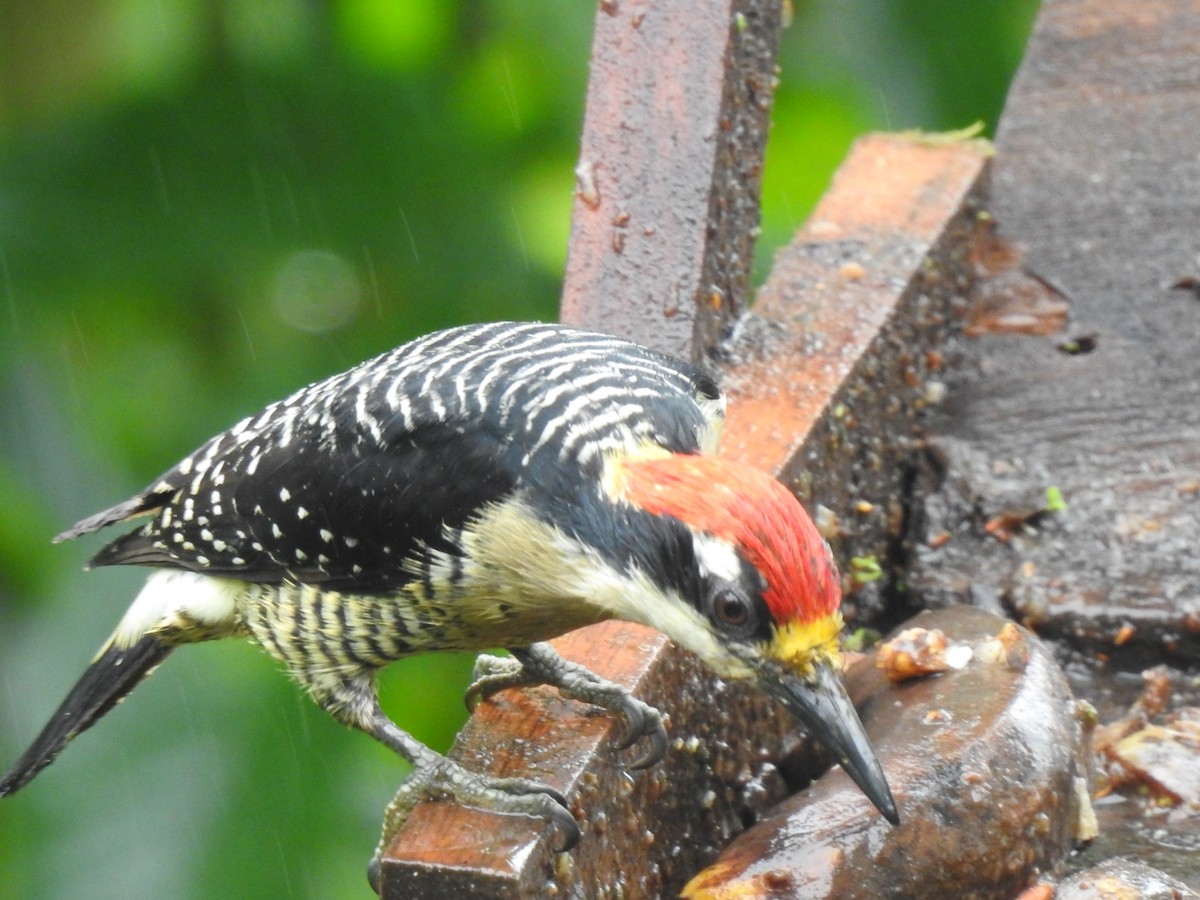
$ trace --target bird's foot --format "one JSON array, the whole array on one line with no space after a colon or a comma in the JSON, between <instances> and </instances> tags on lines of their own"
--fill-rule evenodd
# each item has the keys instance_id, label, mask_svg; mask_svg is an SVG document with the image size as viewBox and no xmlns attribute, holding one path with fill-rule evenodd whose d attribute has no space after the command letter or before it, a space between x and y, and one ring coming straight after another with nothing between
<instances>
[{"instance_id":1,"label":"bird's foot","mask_svg":"<svg viewBox=\"0 0 1200 900\"><path fill-rule=\"evenodd\" d=\"M379 894L382 859L384 853L415 807L425 800L452 800L465 806L508 815L520 815L552 822L562 834L558 852L565 852L576 846L581 834L578 823L569 810L565 796L554 788L529 779L492 777L473 772L444 757L431 753L432 760L424 761L400 787L385 811L382 835L368 869L368 878L374 890Z\"/></svg>"},{"instance_id":2,"label":"bird's foot","mask_svg":"<svg viewBox=\"0 0 1200 900\"><path fill-rule=\"evenodd\" d=\"M647 738L646 750L628 766L633 769L648 768L662 759L668 746L668 738L661 712L633 696L628 690L613 682L599 677L581 665L564 659L547 644L537 643L525 648L514 649L512 658L482 656L477 659L472 682L465 696L469 709L503 689L534 684L546 684L556 687L564 696L604 708L624 721L624 731L617 743L618 749L625 749Z\"/></svg>"},{"instance_id":3,"label":"bird's foot","mask_svg":"<svg viewBox=\"0 0 1200 900\"><path fill-rule=\"evenodd\" d=\"M464 697L468 710L473 711L478 705L500 691L510 688L527 686L543 683L516 658L498 656L490 654L481 654L476 658L472 673L472 679Z\"/></svg>"}]
</instances>

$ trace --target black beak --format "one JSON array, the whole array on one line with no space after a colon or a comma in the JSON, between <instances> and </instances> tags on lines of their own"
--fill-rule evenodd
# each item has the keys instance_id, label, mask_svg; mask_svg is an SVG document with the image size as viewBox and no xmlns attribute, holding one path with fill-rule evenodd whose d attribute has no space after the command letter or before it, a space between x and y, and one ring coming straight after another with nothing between
<instances>
[{"instance_id":1,"label":"black beak","mask_svg":"<svg viewBox=\"0 0 1200 900\"><path fill-rule=\"evenodd\" d=\"M803 722L813 736L831 751L843 769L890 823L897 826L900 820L887 780L854 707L836 672L828 664L817 664L808 679L778 672L764 673L763 687Z\"/></svg>"}]
</instances>

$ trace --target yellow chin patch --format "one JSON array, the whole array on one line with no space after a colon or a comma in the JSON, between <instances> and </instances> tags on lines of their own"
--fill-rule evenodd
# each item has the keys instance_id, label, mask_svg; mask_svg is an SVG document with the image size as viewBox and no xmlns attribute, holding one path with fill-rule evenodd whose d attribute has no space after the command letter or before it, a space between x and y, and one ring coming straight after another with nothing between
<instances>
[{"instance_id":1,"label":"yellow chin patch","mask_svg":"<svg viewBox=\"0 0 1200 900\"><path fill-rule=\"evenodd\" d=\"M844 623L839 612L835 612L808 622L790 622L776 629L775 636L768 649L768 654L789 670L801 676L809 674L816 663L823 662L840 668L842 660L839 637Z\"/></svg>"}]
</instances>

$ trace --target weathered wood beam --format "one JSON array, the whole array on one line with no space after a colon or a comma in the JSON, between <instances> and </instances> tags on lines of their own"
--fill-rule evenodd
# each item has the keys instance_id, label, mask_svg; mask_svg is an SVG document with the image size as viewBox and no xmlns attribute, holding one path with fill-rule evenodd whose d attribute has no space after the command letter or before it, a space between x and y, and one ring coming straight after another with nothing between
<instances>
[{"instance_id":1,"label":"weathered wood beam","mask_svg":"<svg viewBox=\"0 0 1200 900\"><path fill-rule=\"evenodd\" d=\"M872 581L850 577L849 559L873 560L884 569L899 556L908 500L906 484L911 475L915 416L939 396L942 362L939 347L963 306L970 282L967 257L984 197L990 148L982 141L944 142L936 137L878 135L860 140L803 228L777 257L771 274L729 348L725 382L731 403L722 450L778 475L813 510L825 507L833 515L817 517L842 566L846 596L842 607L848 621L875 621L885 606L888 577Z\"/></svg>"},{"instance_id":2,"label":"weathered wood beam","mask_svg":"<svg viewBox=\"0 0 1200 900\"><path fill-rule=\"evenodd\" d=\"M1054 285L1070 302L1064 330L1044 337L1005 332L1001 307L989 332L972 341L934 431L935 454L927 468L919 543L924 546L913 582L928 606L971 600L1006 609L1042 633L1135 669L1167 661L1186 667L1200 661L1200 519L1196 507L1200 490L1200 306L1194 289L1172 288L1200 275L1195 229L1200 225L1200 165L1196 111L1200 106L1200 8L1191 0L1115 4L1097 0L1050 0L1044 4L1001 120L993 211L1003 239L1024 249L1025 286L992 291L992 300L1018 305L1027 291ZM1047 488L1058 488L1067 508L1039 519L1034 529L996 527L1007 517L1023 518L1044 508Z\"/></svg>"},{"instance_id":3,"label":"weathered wood beam","mask_svg":"<svg viewBox=\"0 0 1200 900\"><path fill-rule=\"evenodd\" d=\"M597 17L562 305L563 321L624 336L684 358L699 357L714 350L748 299L755 240L758 233L761 172L774 87L781 5L777 0L725 0L695 4L694 0L601 0Z\"/></svg>"}]
</instances>

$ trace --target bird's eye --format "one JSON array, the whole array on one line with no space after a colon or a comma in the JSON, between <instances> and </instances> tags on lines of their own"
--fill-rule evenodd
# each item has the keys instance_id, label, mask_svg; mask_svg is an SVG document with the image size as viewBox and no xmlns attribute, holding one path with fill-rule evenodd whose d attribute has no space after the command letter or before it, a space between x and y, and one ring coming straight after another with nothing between
<instances>
[{"instance_id":1,"label":"bird's eye","mask_svg":"<svg viewBox=\"0 0 1200 900\"><path fill-rule=\"evenodd\" d=\"M711 595L710 616L714 623L727 632L742 633L752 630L755 626L753 609L750 600L738 590L728 587L721 587Z\"/></svg>"},{"instance_id":2,"label":"bird's eye","mask_svg":"<svg viewBox=\"0 0 1200 900\"><path fill-rule=\"evenodd\" d=\"M737 627L744 625L749 617L749 608L744 598L732 591L725 590L718 593L714 600L714 614L718 620L725 624Z\"/></svg>"}]
</instances>

